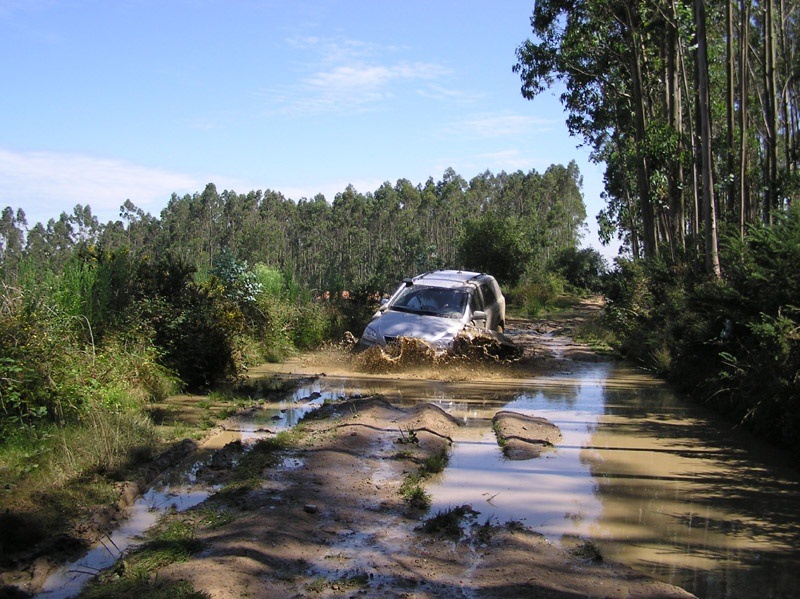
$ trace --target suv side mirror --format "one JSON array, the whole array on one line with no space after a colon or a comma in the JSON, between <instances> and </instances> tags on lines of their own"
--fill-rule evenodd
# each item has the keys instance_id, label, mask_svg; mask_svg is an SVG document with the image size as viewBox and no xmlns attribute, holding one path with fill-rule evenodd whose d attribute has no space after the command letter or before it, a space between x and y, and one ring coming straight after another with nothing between
<instances>
[{"instance_id":1,"label":"suv side mirror","mask_svg":"<svg viewBox=\"0 0 800 599\"><path fill-rule=\"evenodd\" d=\"M487 315L485 311L475 311L472 315L472 321L480 321L482 320L485 324L487 317Z\"/></svg>"}]
</instances>

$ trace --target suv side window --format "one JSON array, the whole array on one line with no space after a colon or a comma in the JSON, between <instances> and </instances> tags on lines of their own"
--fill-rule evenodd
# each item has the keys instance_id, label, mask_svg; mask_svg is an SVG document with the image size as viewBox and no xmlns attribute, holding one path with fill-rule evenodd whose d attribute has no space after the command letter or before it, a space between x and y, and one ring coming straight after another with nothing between
<instances>
[{"instance_id":1,"label":"suv side window","mask_svg":"<svg viewBox=\"0 0 800 599\"><path fill-rule=\"evenodd\" d=\"M473 313L477 311L484 311L484 304L483 299L480 292L480 287L476 287L470 295L470 308Z\"/></svg>"},{"instance_id":2,"label":"suv side window","mask_svg":"<svg viewBox=\"0 0 800 599\"><path fill-rule=\"evenodd\" d=\"M493 306L497 300L493 289L490 284L482 284L480 287L483 295L484 301L486 306Z\"/></svg>"}]
</instances>

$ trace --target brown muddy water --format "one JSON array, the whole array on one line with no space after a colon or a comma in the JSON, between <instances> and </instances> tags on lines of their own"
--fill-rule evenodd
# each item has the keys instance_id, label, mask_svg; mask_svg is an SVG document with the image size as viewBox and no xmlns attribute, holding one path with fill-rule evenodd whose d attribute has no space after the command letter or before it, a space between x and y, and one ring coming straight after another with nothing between
<instances>
[{"instance_id":1,"label":"brown muddy water","mask_svg":"<svg viewBox=\"0 0 800 599\"><path fill-rule=\"evenodd\" d=\"M433 499L431 514L465 504L480 512L480 521L518 521L567 546L579 539L592 542L606 559L618 561L707 599L795 597L800 586L800 477L782 453L757 442L697 406L679 399L660 381L629 366L614 362L574 363L572 370L529 379L507 378L483 370L383 375L357 374L341 363L283 400L232 425L209 447L219 447L235 439L247 441L294 425L303 414L329 400L379 394L400 407L432 402L464 423L455 438L448 468L426 486ZM500 409L543 417L560 427L564 440L552 451L532 460L505 460L491 428L491 419ZM96 551L101 558L112 558L151 523L160 508L184 509L201 501L214 489L192 487L192 472L204 465L197 461L183 470L183 484L170 478L139 501L143 524ZM69 565L40 597L70 597L103 564L84 561ZM252 376L307 376L311 370L301 364L266 365ZM69 592L63 586L78 572L85 572Z\"/></svg>"},{"instance_id":2,"label":"brown muddy water","mask_svg":"<svg viewBox=\"0 0 800 599\"><path fill-rule=\"evenodd\" d=\"M593 542L604 558L621 562L707 599L796 597L800 584L800 473L790 468L788 456L759 442L700 407L679 398L663 382L626 364L611 362L575 364L575 369L527 380L509 379L460 381L327 375L319 379L323 395L331 398L379 393L397 405L433 402L465 424L455 438L450 462L445 472L426 486L433 499L432 514L467 503L492 522L518 521L567 546L577 538ZM491 417L502 409L546 418L560 427L564 439L554 450L530 461L505 460L491 428Z\"/></svg>"}]
</instances>

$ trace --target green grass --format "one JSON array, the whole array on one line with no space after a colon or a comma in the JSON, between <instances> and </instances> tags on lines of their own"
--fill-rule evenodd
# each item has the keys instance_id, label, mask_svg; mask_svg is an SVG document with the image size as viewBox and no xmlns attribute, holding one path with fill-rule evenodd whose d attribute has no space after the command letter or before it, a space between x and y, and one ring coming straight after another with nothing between
<instances>
[{"instance_id":1,"label":"green grass","mask_svg":"<svg viewBox=\"0 0 800 599\"><path fill-rule=\"evenodd\" d=\"M434 474L442 472L446 466L449 460L449 456L446 450L445 449L432 456L427 457L422 463L416 471L407 473L400 488L400 493L407 505L413 509L426 510L430 508L431 502L431 496L424 490L423 485L425 479Z\"/></svg>"},{"instance_id":2,"label":"green grass","mask_svg":"<svg viewBox=\"0 0 800 599\"><path fill-rule=\"evenodd\" d=\"M99 587L89 587L79 596L83 599L137 599L141 598L154 599L210 599L211 595L204 592L196 591L188 581L181 581L161 580L157 577L152 578L143 574L137 577L122 578L109 582Z\"/></svg>"},{"instance_id":3,"label":"green grass","mask_svg":"<svg viewBox=\"0 0 800 599\"><path fill-rule=\"evenodd\" d=\"M122 560L109 572L104 574L83 591L81 598L88 599L155 597L159 599L207 599L207 594L195 591L190 584L184 581L166 581L150 574L168 565L186 561L202 549L203 545L195 536L197 523L193 518L197 515L185 514L180 516L167 516L152 530L148 532L146 542Z\"/></svg>"}]
</instances>

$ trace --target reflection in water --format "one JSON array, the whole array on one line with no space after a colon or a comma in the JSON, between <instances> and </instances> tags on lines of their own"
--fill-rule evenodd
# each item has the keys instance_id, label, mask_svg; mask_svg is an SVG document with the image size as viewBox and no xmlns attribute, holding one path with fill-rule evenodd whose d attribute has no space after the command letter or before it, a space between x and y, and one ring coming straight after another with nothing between
<instances>
[{"instance_id":1,"label":"reflection in water","mask_svg":"<svg viewBox=\"0 0 800 599\"><path fill-rule=\"evenodd\" d=\"M736 434L697 407L682 403L660 382L623 366L602 363L568 376L532 381L494 405L471 412L485 423L498 408L546 417L562 429L564 440L555 453L525 462L504 461L492 434L486 427L465 429L455 444L451 465L437 484L430 486L436 511L470 502L486 519L522 521L556 541L569 534L593 540L607 557L627 564L706 598L794 596L800 585L800 555L796 547L800 534L800 477L777 462L774 450L765 452L748 437Z\"/></svg>"},{"instance_id":2,"label":"reflection in water","mask_svg":"<svg viewBox=\"0 0 800 599\"><path fill-rule=\"evenodd\" d=\"M331 392L322 390L318 383L313 383L282 400L272 403L264 403L261 408L233 416L223 431L205 441L200 451L182 466L165 472L146 493L135 501L122 525L76 561L64 565L49 575L36 599L67 599L77 596L86 584L101 571L112 566L169 510L181 512L199 505L217 488L213 485L198 480L198 472L209 465L215 451L237 441L248 446L267 435L291 428L309 412L321 406L325 400L338 398ZM288 468L300 467L298 460L288 458L283 465Z\"/></svg>"},{"instance_id":3,"label":"reflection in water","mask_svg":"<svg viewBox=\"0 0 800 599\"><path fill-rule=\"evenodd\" d=\"M605 387L605 414L582 455L598 485L597 497L603 502L603 517L592 527L592 536L599 540L609 556L630 563L665 580L672 581L702 597L771 597L796 596L800 558L796 545L800 535L800 482L796 473L781 465L774 452L737 433L700 410L677 402L665 387L652 386L634 394L610 385Z\"/></svg>"},{"instance_id":4,"label":"reflection in water","mask_svg":"<svg viewBox=\"0 0 800 599\"><path fill-rule=\"evenodd\" d=\"M457 433L449 467L427 490L433 495L432 513L467 503L492 522L521 521L557 542L567 536L591 539L608 559L619 561L708 599L794 597L800 585L800 475L785 466L776 450L766 449L697 406L678 400L662 382L627 366L606 363L585 365L574 372L528 380L479 381L474 383L412 380L325 378L327 386L341 395L382 393L392 402L407 406L422 401L438 404L466 425ZM491 418L501 408L544 417L562 428L563 441L555 451L529 461L504 460L491 429Z\"/></svg>"}]
</instances>

